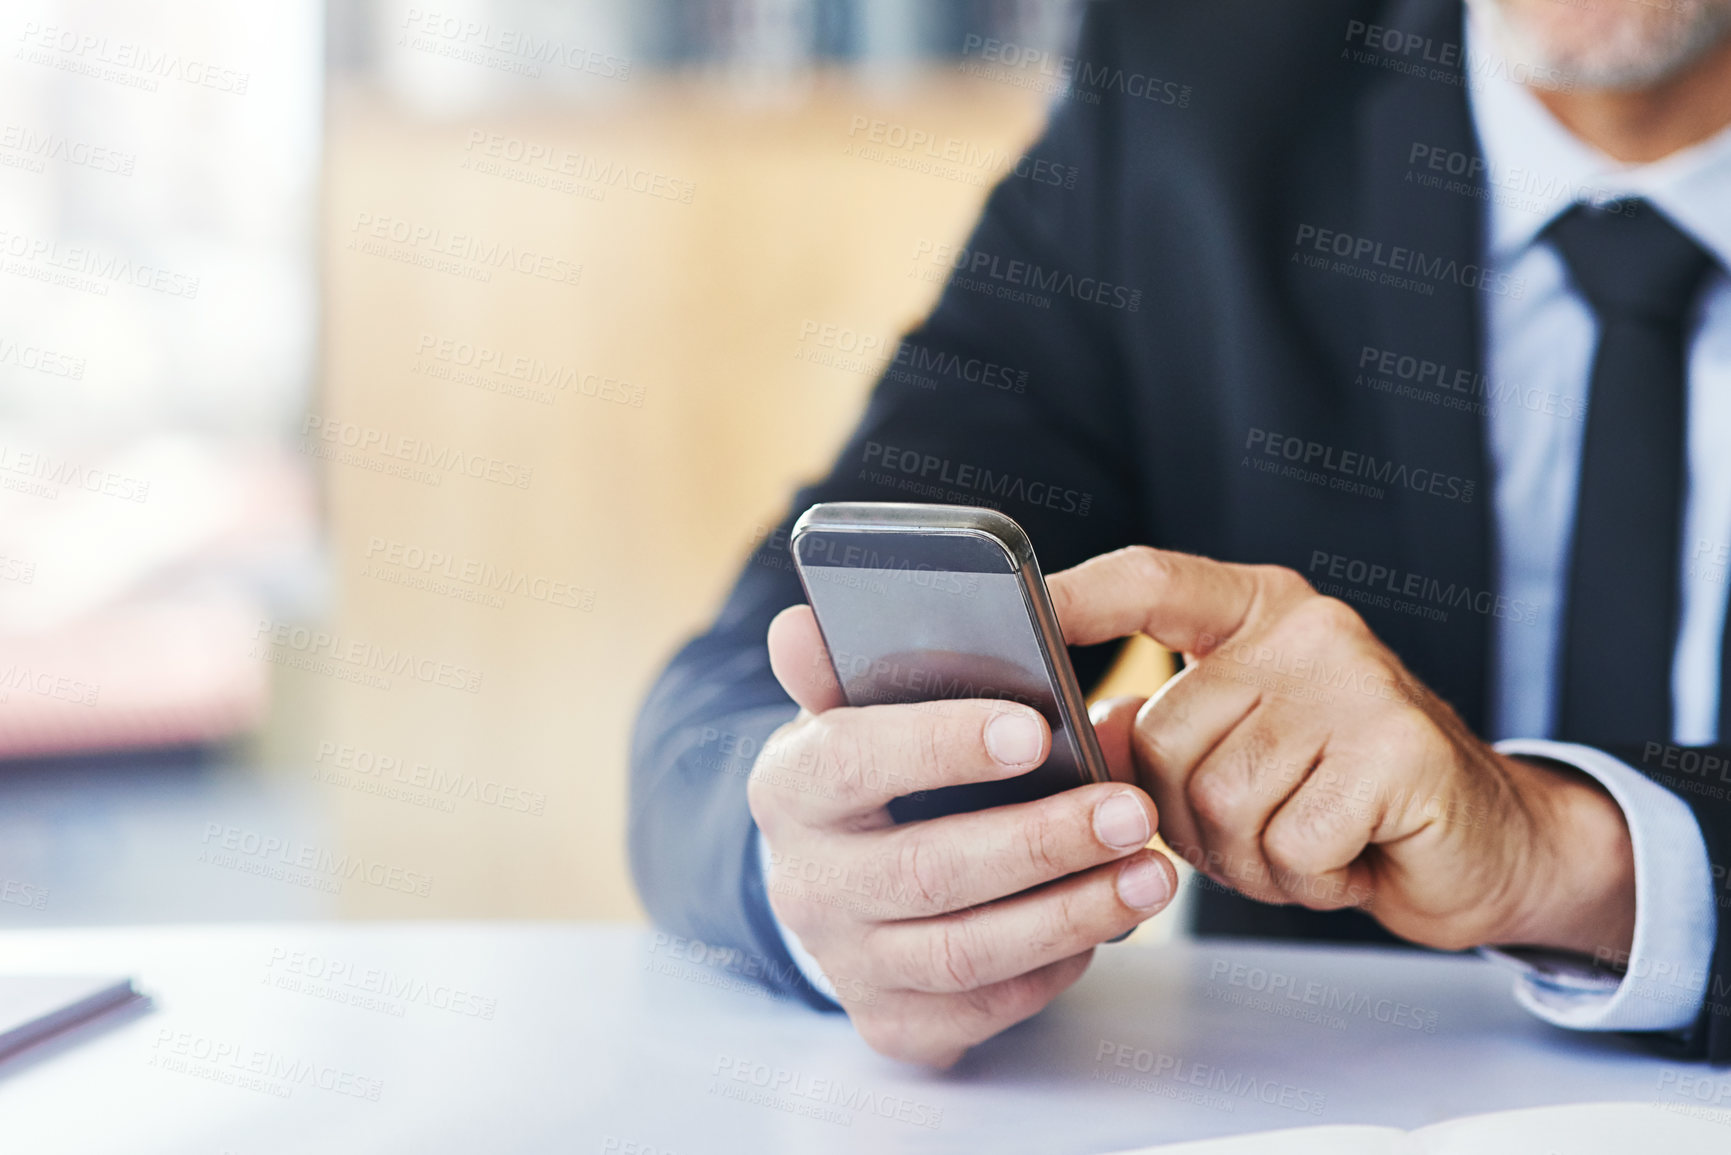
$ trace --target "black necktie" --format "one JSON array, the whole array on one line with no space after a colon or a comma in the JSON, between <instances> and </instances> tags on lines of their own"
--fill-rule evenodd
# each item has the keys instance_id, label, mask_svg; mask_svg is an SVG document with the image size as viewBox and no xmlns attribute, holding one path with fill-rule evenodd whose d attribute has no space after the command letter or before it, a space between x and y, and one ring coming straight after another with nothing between
<instances>
[{"instance_id":1,"label":"black necktie","mask_svg":"<svg viewBox=\"0 0 1731 1155\"><path fill-rule=\"evenodd\" d=\"M1708 255L1644 201L1624 201L1599 210L1577 205L1551 226L1548 235L1598 319L1599 337L1591 375L1561 647L1558 738L1600 745L1669 739L1672 731L1671 665L1679 618L1679 554L1687 462L1685 432L1685 319L1711 265Z\"/></svg>"}]
</instances>

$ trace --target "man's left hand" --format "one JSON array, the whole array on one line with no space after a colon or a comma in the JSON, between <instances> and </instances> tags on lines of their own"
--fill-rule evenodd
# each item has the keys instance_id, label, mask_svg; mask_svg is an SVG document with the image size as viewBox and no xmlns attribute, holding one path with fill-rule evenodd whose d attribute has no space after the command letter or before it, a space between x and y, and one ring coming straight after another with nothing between
<instances>
[{"instance_id":1,"label":"man's left hand","mask_svg":"<svg viewBox=\"0 0 1731 1155\"><path fill-rule=\"evenodd\" d=\"M1298 573L1284 568L1220 563L1189 555L1132 546L1050 577L1051 596L1070 644L1091 644L1141 632L1186 657L1186 668L1148 701L1120 700L1096 711L1096 728L1116 769L1130 765L1160 812L1160 834L1173 849L1209 877L1258 900L1319 909L1362 908L1402 938L1444 949L1517 943L1627 958L1635 915L1634 866L1627 825L1616 802L1589 777L1564 767L1501 756L1469 730L1450 706L1422 686L1347 603L1319 595Z\"/></svg>"}]
</instances>

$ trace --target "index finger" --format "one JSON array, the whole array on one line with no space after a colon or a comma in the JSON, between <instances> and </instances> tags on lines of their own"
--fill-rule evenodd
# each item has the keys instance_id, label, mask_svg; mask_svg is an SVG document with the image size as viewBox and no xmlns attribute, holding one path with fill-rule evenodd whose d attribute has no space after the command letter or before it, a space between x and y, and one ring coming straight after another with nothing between
<instances>
[{"instance_id":1,"label":"index finger","mask_svg":"<svg viewBox=\"0 0 1731 1155\"><path fill-rule=\"evenodd\" d=\"M1052 603L1069 645L1088 645L1142 633L1169 649L1192 654L1209 652L1234 636L1254 618L1264 585L1259 567L1223 563L1198 556L1133 545L1092 559L1047 578Z\"/></svg>"},{"instance_id":2,"label":"index finger","mask_svg":"<svg viewBox=\"0 0 1731 1155\"><path fill-rule=\"evenodd\" d=\"M895 798L948 786L1001 780L1029 772L1044 762L1052 747L1049 727L1039 712L1017 703L987 699L957 699L916 703L834 708L808 719L784 738L788 748L766 748L752 773L761 788L778 790L787 808L809 825L848 824L863 814L880 810Z\"/></svg>"}]
</instances>

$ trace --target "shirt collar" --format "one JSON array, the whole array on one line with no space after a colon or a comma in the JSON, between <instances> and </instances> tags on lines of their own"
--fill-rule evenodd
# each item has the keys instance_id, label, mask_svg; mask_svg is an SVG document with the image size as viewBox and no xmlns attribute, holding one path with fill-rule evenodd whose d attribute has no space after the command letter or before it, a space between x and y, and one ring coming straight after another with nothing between
<instances>
[{"instance_id":1,"label":"shirt collar","mask_svg":"<svg viewBox=\"0 0 1731 1155\"><path fill-rule=\"evenodd\" d=\"M1509 260L1531 245L1550 222L1573 204L1636 196L1646 198L1716 257L1722 268L1731 269L1731 126L1702 142L1652 163L1626 166L1575 137L1551 115L1534 93L1499 67L1491 31L1469 12L1465 33L1469 102L1485 162L1489 193L1489 256Z\"/></svg>"}]
</instances>

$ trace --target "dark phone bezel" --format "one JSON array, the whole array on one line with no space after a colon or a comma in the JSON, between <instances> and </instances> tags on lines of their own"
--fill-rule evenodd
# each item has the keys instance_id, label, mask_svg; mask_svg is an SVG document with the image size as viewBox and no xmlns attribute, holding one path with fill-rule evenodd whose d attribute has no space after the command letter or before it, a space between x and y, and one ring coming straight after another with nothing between
<instances>
[{"instance_id":1,"label":"dark phone bezel","mask_svg":"<svg viewBox=\"0 0 1731 1155\"><path fill-rule=\"evenodd\" d=\"M817 608L801 547L818 534L909 536L924 538L962 537L993 547L1004 564L988 569L972 567L941 571L961 573L1015 573L1024 604L1033 624L1046 675L1066 727L1073 736L1084 779L1058 789L1111 779L1087 712L1086 702L1078 683L1030 539L1014 520L995 510L977 507L900 503L846 502L814 504L798 518L789 537L790 552L809 605ZM968 800L992 794L987 783L930 791L924 799L904 798L891 811L901 821L982 808ZM950 561L957 562L964 550L953 550ZM836 568L861 568L841 562ZM818 614L819 630L823 632L822 613Z\"/></svg>"}]
</instances>

